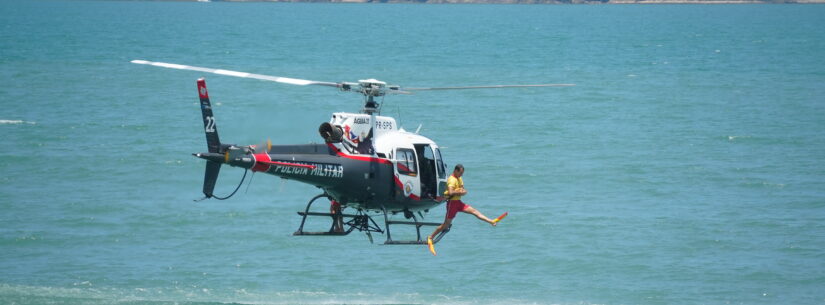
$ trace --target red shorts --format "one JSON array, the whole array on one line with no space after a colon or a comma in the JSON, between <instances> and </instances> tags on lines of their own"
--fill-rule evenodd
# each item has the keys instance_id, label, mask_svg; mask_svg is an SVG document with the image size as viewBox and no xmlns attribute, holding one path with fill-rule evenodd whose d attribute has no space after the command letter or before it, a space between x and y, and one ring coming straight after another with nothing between
<instances>
[{"instance_id":1,"label":"red shorts","mask_svg":"<svg viewBox=\"0 0 825 305\"><path fill-rule=\"evenodd\" d=\"M464 203L460 200L449 200L447 203L447 211L446 218L449 219L453 219L459 211L464 211L470 207L470 205Z\"/></svg>"}]
</instances>

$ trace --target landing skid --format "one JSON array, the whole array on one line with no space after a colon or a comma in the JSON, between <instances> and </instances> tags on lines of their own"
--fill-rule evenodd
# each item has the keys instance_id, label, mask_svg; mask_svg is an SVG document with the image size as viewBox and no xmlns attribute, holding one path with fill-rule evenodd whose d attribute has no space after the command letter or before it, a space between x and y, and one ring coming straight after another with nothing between
<instances>
[{"instance_id":1,"label":"landing skid","mask_svg":"<svg viewBox=\"0 0 825 305\"><path fill-rule=\"evenodd\" d=\"M386 230L387 235L387 239L384 244L389 245L409 245L426 244L426 239L422 241L422 236L420 231L422 226L438 226L442 223L428 222L422 222L418 221L414 214L408 212L407 216L413 221L393 221L389 220L388 211L382 207L385 223L383 231L378 225L367 213L362 210L358 210L356 214L338 214L315 212L309 212L310 208L316 200L321 198L332 199L326 194L321 194L312 198L307 205L305 211L296 213L303 217L301 223L297 231L292 234L296 236L342 236L347 235L355 230L365 232L371 243L373 243L372 232L383 234ZM308 216L313 216L330 217L332 224L328 231L314 232L308 232L303 230ZM414 226L416 230L416 240L393 240L390 231L390 225L395 225ZM341 231L335 231L335 223L338 218L349 219L342 224L348 229ZM432 240L436 243L448 232L450 228L446 228Z\"/></svg>"},{"instance_id":2,"label":"landing skid","mask_svg":"<svg viewBox=\"0 0 825 305\"><path fill-rule=\"evenodd\" d=\"M409 245L426 244L426 240L422 240L420 230L422 226L438 226L442 223L428 222L419 222L413 213L409 213L405 216L409 216L413 221L389 221L387 211L382 206L382 210L384 215L387 235L387 239L384 244L389 245ZM411 225L416 228L417 240L393 240L390 231L390 225L394 224L399 225ZM449 227L443 230L433 239L433 243L437 243L450 229Z\"/></svg>"}]
</instances>

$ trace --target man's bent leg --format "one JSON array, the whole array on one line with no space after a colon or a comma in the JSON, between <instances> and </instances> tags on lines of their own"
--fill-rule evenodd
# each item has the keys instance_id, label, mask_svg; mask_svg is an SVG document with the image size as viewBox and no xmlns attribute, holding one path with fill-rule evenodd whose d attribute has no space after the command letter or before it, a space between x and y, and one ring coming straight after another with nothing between
<instances>
[{"instance_id":1,"label":"man's bent leg","mask_svg":"<svg viewBox=\"0 0 825 305\"><path fill-rule=\"evenodd\" d=\"M427 244L430 252L434 255L436 255L436 253L433 243L434 245L433 239L441 232L445 229L450 228L452 219L448 217L445 217L445 221L435 229L433 233L427 238Z\"/></svg>"},{"instance_id":2,"label":"man's bent leg","mask_svg":"<svg viewBox=\"0 0 825 305\"><path fill-rule=\"evenodd\" d=\"M452 221L453 220L449 218L445 218L444 222L435 229L433 233L428 237L431 238L435 238L437 235L439 233L445 229L450 227Z\"/></svg>"}]
</instances>

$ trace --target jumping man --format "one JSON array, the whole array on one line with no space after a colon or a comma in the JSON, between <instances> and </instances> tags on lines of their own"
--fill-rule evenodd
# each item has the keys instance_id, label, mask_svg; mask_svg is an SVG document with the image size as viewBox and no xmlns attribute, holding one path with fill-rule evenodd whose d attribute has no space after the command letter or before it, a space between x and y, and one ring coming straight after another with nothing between
<instances>
[{"instance_id":1,"label":"jumping man","mask_svg":"<svg viewBox=\"0 0 825 305\"><path fill-rule=\"evenodd\" d=\"M433 238L439 233L445 229L450 227L453 219L459 211L474 215L479 219L488 223L495 227L501 219L507 216L507 212L495 219L490 219L474 208L469 205L462 202L460 198L468 193L464 186L462 176L464 172L464 167L460 164L456 164L454 171L447 181L447 191L444 193L448 200L447 205L447 211L444 222L436 228L432 234L428 238L428 246L430 251L434 256L436 253L433 244Z\"/></svg>"}]
</instances>

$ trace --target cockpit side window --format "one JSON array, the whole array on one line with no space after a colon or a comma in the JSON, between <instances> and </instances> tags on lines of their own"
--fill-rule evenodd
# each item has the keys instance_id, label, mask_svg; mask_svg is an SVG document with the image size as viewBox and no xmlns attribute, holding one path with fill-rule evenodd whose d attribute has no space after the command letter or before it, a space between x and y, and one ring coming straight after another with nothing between
<instances>
[{"instance_id":1,"label":"cockpit side window","mask_svg":"<svg viewBox=\"0 0 825 305\"><path fill-rule=\"evenodd\" d=\"M397 171L401 174L412 176L417 176L417 169L415 153L412 149L401 149L397 149L396 156L396 163Z\"/></svg>"}]
</instances>

